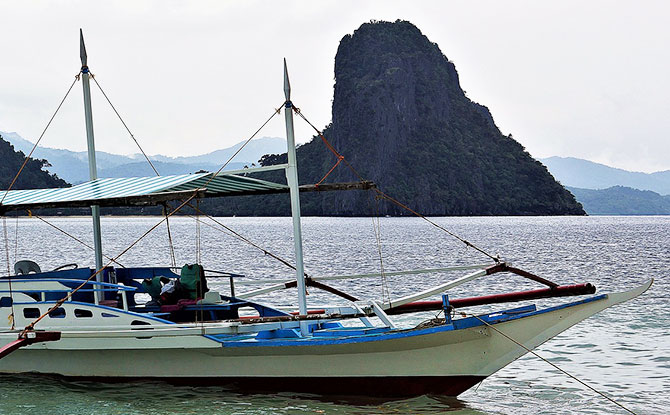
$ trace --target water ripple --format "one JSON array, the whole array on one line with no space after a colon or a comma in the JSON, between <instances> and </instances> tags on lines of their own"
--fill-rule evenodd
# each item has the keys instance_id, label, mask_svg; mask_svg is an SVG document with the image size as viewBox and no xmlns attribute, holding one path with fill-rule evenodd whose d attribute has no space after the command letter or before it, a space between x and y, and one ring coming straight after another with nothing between
<instances>
[{"instance_id":1,"label":"water ripple","mask_svg":"<svg viewBox=\"0 0 670 415\"><path fill-rule=\"evenodd\" d=\"M670 313L666 312L669 298L670 217L526 217L434 218L436 222L518 266L564 284L590 282L602 293L626 289L655 277L653 289L634 301L598 314L539 347L538 353L640 414L666 414L670 405ZM31 376L0 376L0 414L161 414L174 413L215 415L230 414L408 414L512 414L517 415L591 414L608 415L622 411L533 356L524 356L457 398L424 397L392 402L360 402L294 394L246 395L219 388L176 387L161 383L100 384ZM306 270L314 275L375 272L380 268L371 218L312 218L303 218ZM388 271L480 262L485 259L415 218L381 218L384 265ZM202 261L206 267L244 274L249 278L292 278L293 273L265 255L207 227L201 227ZM11 259L34 259L46 270L70 262L92 266L92 254L37 220L21 218L18 238L10 231L10 246L17 248ZM220 218L225 224L293 262L290 218ZM111 255L120 251L160 219L150 217L134 218L102 217L104 250ZM119 260L126 265L165 265L170 261L165 228L158 228L151 237L143 240ZM449 293L454 297L473 296L508 290L537 288L533 283L507 274L463 285ZM170 220L178 264L195 261L194 220L179 217ZM455 277L451 274L427 274L388 279L392 297L403 296L422 285L439 283ZM358 293L361 297L380 298L382 291L378 280L352 280L333 283L337 288ZM90 218L51 218L54 223L91 244ZM265 296L264 300L277 304L295 305L294 293L286 291ZM329 295L310 290L309 302L335 302ZM431 315L399 316L400 324L415 324ZM559 304L565 299L549 299L536 302L539 306ZM0 256L0 271L7 268L4 255ZM227 293L227 284L214 284L215 288ZM490 310L494 307L478 307L477 311Z\"/></svg>"}]
</instances>

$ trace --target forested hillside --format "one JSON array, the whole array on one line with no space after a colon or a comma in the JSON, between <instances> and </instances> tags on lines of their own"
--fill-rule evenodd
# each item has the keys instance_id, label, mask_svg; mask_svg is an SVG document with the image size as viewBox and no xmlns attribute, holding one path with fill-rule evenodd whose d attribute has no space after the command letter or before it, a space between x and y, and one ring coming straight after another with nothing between
<instances>
[{"instance_id":1,"label":"forested hillside","mask_svg":"<svg viewBox=\"0 0 670 415\"><path fill-rule=\"evenodd\" d=\"M12 188L13 189L50 188L57 187L65 187L69 185L66 182L54 174L50 174L41 168L50 166L47 160L30 158ZM23 152L14 150L14 147L0 136L0 190L4 190L8 188L24 161L26 156Z\"/></svg>"},{"instance_id":2,"label":"forested hillside","mask_svg":"<svg viewBox=\"0 0 670 415\"><path fill-rule=\"evenodd\" d=\"M592 189L585 189L569 187L571 191L583 205L589 215L670 215L670 195L661 195L655 192L647 190L640 190L622 186L614 186L609 188L596 190Z\"/></svg>"}]
</instances>

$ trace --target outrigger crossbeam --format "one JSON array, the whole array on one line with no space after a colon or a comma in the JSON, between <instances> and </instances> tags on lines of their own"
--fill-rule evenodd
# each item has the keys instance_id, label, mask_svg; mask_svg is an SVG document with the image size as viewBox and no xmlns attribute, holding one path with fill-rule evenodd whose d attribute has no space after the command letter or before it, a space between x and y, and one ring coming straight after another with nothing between
<instances>
[{"instance_id":1,"label":"outrigger crossbeam","mask_svg":"<svg viewBox=\"0 0 670 415\"><path fill-rule=\"evenodd\" d=\"M18 339L11 342L5 345L0 348L0 359L1 359L19 348L27 346L36 343L41 342L56 341L61 339L61 332L45 331L28 331L20 333Z\"/></svg>"},{"instance_id":2,"label":"outrigger crossbeam","mask_svg":"<svg viewBox=\"0 0 670 415\"><path fill-rule=\"evenodd\" d=\"M547 298L587 295L595 293L597 289L591 283L561 286L550 288L515 292L492 295L449 300L450 306L454 308L462 308L474 306L503 303L526 301ZM354 318L367 317L376 314L372 307L366 307L360 302L354 306L334 307L309 310L307 315L300 315L293 313L289 316L253 317L246 317L240 320L246 324L252 323L284 321L309 320L328 318ZM395 315L411 313L421 311L435 311L443 309L443 300L414 302L384 310L386 315Z\"/></svg>"}]
</instances>

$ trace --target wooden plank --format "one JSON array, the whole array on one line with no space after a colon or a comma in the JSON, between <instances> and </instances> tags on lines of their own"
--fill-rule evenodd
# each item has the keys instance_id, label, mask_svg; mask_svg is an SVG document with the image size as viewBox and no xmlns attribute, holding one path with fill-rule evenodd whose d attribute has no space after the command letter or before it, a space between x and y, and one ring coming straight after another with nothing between
<instances>
[{"instance_id":1,"label":"wooden plank","mask_svg":"<svg viewBox=\"0 0 670 415\"><path fill-rule=\"evenodd\" d=\"M19 348L25 345L27 345L27 339L23 338L19 338L19 339L13 341L7 344L0 348L0 359L1 359Z\"/></svg>"},{"instance_id":2,"label":"wooden plank","mask_svg":"<svg viewBox=\"0 0 670 415\"><path fill-rule=\"evenodd\" d=\"M20 348L35 343L41 342L56 341L60 340L61 336L60 332L41 331L33 332L31 331L20 334L17 340L15 340L7 344L0 348L0 359L6 356Z\"/></svg>"}]
</instances>

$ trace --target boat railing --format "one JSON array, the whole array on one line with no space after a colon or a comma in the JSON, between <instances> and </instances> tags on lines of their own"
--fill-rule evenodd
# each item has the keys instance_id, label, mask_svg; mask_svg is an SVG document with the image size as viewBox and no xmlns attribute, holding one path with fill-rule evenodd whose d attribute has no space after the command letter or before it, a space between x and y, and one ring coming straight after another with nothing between
<instances>
[{"instance_id":1,"label":"boat railing","mask_svg":"<svg viewBox=\"0 0 670 415\"><path fill-rule=\"evenodd\" d=\"M236 293L235 289L236 283L235 279L242 278L242 279L247 277L245 275L223 271L208 269L204 269L207 281L218 280L227 280L229 285L230 293L230 297L236 297ZM174 270L179 270L179 267L170 267L167 269Z\"/></svg>"},{"instance_id":2,"label":"boat railing","mask_svg":"<svg viewBox=\"0 0 670 415\"><path fill-rule=\"evenodd\" d=\"M47 301L47 294L60 293L64 296L69 296L68 301L72 301L72 295L76 288L83 283L81 280L71 279L58 279L48 278L46 279L36 278L30 279L12 279L12 284L11 289L4 289L0 290L0 294L22 293L27 295L34 294L39 295L39 301L43 302ZM92 302L96 305L104 305L95 293L103 293L103 298L105 293L120 293L121 295L123 309L128 311L128 303L127 292L135 292L138 288L117 284L101 282L92 280L84 282L84 286L76 291L79 293L94 293ZM35 283L41 283L42 287Z\"/></svg>"}]
</instances>

